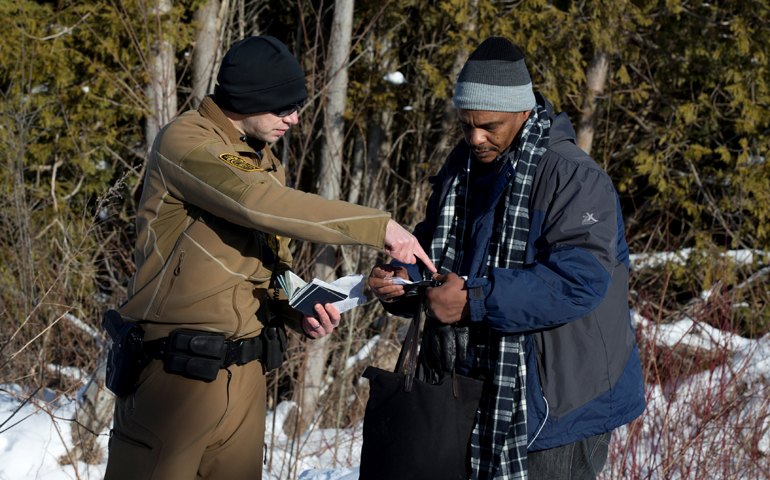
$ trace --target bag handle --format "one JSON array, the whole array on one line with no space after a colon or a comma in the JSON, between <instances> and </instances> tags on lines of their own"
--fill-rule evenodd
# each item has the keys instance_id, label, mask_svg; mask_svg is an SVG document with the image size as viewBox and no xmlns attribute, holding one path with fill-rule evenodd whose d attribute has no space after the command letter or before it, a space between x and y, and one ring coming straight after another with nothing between
<instances>
[{"instance_id":1,"label":"bag handle","mask_svg":"<svg viewBox=\"0 0 770 480\"><path fill-rule=\"evenodd\" d=\"M406 371L404 391L409 393L412 389L416 370L418 343L418 336L424 310L423 297L421 296L409 327L393 373L400 373L403 367L406 354L409 353L409 358ZM456 368L452 368L453 394L455 398L459 398L457 382Z\"/></svg>"},{"instance_id":2,"label":"bag handle","mask_svg":"<svg viewBox=\"0 0 770 480\"><path fill-rule=\"evenodd\" d=\"M403 367L405 357L408 349L409 355L409 359L407 365L404 391L409 392L412 390L413 383L416 371L418 344L418 337L424 309L423 300L424 296L421 296L403 344L393 373L399 373Z\"/></svg>"},{"instance_id":3,"label":"bag handle","mask_svg":"<svg viewBox=\"0 0 770 480\"><path fill-rule=\"evenodd\" d=\"M424 296L426 288L440 286L441 282L434 280L425 280L412 283L405 287L405 297L418 297L416 304L416 310L413 315L412 320L400 352L394 372L399 373L402 369L404 360L407 350L410 350L410 360L415 359L415 366L417 352L416 337L419 333L421 320L421 316L424 310L423 306ZM412 348L412 340L415 339L415 344ZM413 366L412 371L417 370Z\"/></svg>"}]
</instances>

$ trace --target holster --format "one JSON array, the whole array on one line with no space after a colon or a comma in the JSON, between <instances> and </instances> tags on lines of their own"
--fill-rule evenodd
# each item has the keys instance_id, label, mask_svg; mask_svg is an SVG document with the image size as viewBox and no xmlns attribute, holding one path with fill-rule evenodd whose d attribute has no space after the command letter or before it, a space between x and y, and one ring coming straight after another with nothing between
<instances>
[{"instance_id":1,"label":"holster","mask_svg":"<svg viewBox=\"0 0 770 480\"><path fill-rule=\"evenodd\" d=\"M121 315L116 310L108 310L103 317L102 324L108 333L113 342L108 353L105 386L120 398L131 392L141 372L149 362L150 358L143 353L142 342L144 331L140 325L124 321Z\"/></svg>"}]
</instances>

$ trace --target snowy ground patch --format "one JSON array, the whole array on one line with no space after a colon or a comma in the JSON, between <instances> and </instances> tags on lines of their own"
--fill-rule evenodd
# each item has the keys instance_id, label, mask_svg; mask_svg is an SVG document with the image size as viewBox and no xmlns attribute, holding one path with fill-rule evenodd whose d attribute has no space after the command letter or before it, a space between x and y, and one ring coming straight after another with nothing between
<instances>
[{"instance_id":1,"label":"snowy ground patch","mask_svg":"<svg viewBox=\"0 0 770 480\"><path fill-rule=\"evenodd\" d=\"M646 341L658 348L673 348L680 345L705 351L720 351L727 360L696 373L646 387L647 409L640 419L615 431L607 464L600 479L764 478L770 453L770 334L755 340L724 332L688 318L675 323L659 325L633 312L633 324ZM72 447L70 419L75 415L75 402L65 397L54 398L52 391L41 391L28 403L22 404L29 393L14 385L3 385L0 391L0 480L29 480L102 479L106 466L106 454L99 465L62 465ZM348 429L313 429L298 440L288 438L283 429L295 404L283 402L267 413L265 439L268 463L263 472L263 480L358 480L362 440L362 421ZM347 369L372 346L368 344L346 364ZM106 453L107 435L103 431L97 442Z\"/></svg>"},{"instance_id":2,"label":"snowy ground patch","mask_svg":"<svg viewBox=\"0 0 770 480\"><path fill-rule=\"evenodd\" d=\"M693 248L685 248L677 251L652 253L646 254L629 254L629 260L631 269L638 270L649 268L661 267L667 264L685 265L688 259L695 251ZM729 259L737 265L752 264L759 261L763 261L768 258L768 252L760 250L752 250L740 249L738 250L728 250L722 253L725 258Z\"/></svg>"},{"instance_id":3,"label":"snowy ground patch","mask_svg":"<svg viewBox=\"0 0 770 480\"><path fill-rule=\"evenodd\" d=\"M695 373L681 374L671 367L668 375L658 379L649 378L646 392L647 408L640 418L616 430L613 435L608 462L600 478L637 480L724 478L758 479L767 478L770 435L770 333L756 340L747 339L686 318L671 324L656 324L634 313L635 327L658 354L667 355L680 346L700 354L701 367ZM697 357L680 363L684 369L699 362ZM677 365L677 357L672 355L669 365Z\"/></svg>"},{"instance_id":4,"label":"snowy ground patch","mask_svg":"<svg viewBox=\"0 0 770 480\"><path fill-rule=\"evenodd\" d=\"M25 392L17 385L0 385L0 471L0 480L31 480L36 479L53 480L90 479L97 480L103 478L106 466L106 458L100 465L88 465L79 461L74 465L62 465L62 459L67 459L72 448L70 419L74 417L76 403L72 400L63 397L55 398L52 391L41 391L27 403L23 401L33 392ZM100 436L98 440L100 446L106 451L107 436Z\"/></svg>"},{"instance_id":5,"label":"snowy ground patch","mask_svg":"<svg viewBox=\"0 0 770 480\"><path fill-rule=\"evenodd\" d=\"M359 476L359 467L353 468L330 469L324 470L309 470L300 475L299 480L358 480Z\"/></svg>"},{"instance_id":6,"label":"snowy ground patch","mask_svg":"<svg viewBox=\"0 0 770 480\"><path fill-rule=\"evenodd\" d=\"M362 422L349 429L324 429L312 428L298 440L289 438L283 431L283 425L288 419L288 414L295 405L291 402L281 402L273 412L268 411L266 421L265 443L267 447L268 464L263 474L263 480L280 480L297 478L303 480L354 480L358 478L358 468L362 443Z\"/></svg>"},{"instance_id":7,"label":"snowy ground patch","mask_svg":"<svg viewBox=\"0 0 770 480\"><path fill-rule=\"evenodd\" d=\"M0 480L102 480L105 474L108 436L106 431L99 436L98 443L104 453L101 463L92 466L78 461L75 466L64 464L72 451L71 420L75 415L76 401L61 396L57 399L52 391L41 391L29 401L24 400L33 392L26 392L16 385L0 385ZM333 429L313 429L298 441L288 438L283 432L283 425L293 404L289 402L281 402L275 410L267 412L265 440L270 463L263 473L263 480L295 479L308 480L354 480L358 478L361 446L361 425L337 432Z\"/></svg>"}]
</instances>

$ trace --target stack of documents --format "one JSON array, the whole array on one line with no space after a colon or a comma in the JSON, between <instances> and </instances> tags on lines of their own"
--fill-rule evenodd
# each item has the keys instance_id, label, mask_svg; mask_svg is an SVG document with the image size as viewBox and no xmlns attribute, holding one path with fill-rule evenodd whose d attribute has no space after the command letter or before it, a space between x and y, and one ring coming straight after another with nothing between
<instances>
[{"instance_id":1,"label":"stack of documents","mask_svg":"<svg viewBox=\"0 0 770 480\"><path fill-rule=\"evenodd\" d=\"M314 306L319 303L323 305L330 303L335 306L340 313L349 310L366 302L366 298L363 294L363 287L364 275L351 275L341 278L330 284L314 278L309 284L291 271L287 271L284 275L278 277L278 281L288 298L291 307L309 316L315 316Z\"/></svg>"}]
</instances>

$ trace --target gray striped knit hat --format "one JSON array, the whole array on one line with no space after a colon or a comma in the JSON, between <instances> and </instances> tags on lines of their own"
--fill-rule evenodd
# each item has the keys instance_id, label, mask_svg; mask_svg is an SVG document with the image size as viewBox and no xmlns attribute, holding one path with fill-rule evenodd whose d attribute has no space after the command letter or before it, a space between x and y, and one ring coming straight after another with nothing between
<instances>
[{"instance_id":1,"label":"gray striped knit hat","mask_svg":"<svg viewBox=\"0 0 770 480\"><path fill-rule=\"evenodd\" d=\"M521 112L533 109L536 103L530 76L524 61L524 55L507 39L499 37L490 37L485 40L469 57L459 75L453 99L454 106L459 109L506 112Z\"/></svg>"}]
</instances>

